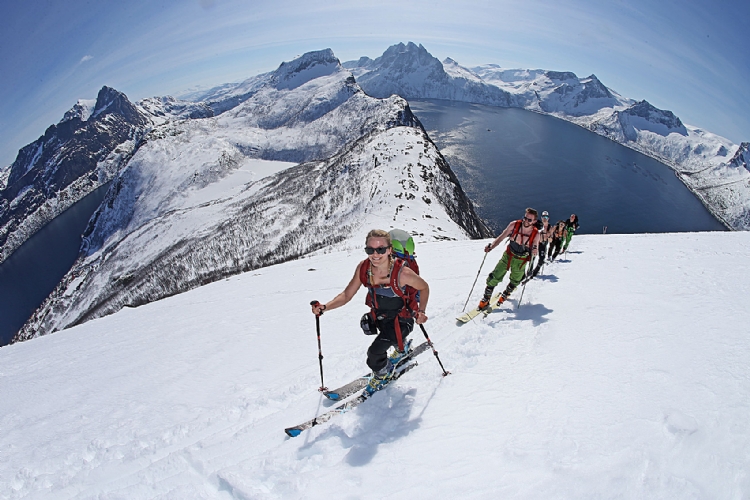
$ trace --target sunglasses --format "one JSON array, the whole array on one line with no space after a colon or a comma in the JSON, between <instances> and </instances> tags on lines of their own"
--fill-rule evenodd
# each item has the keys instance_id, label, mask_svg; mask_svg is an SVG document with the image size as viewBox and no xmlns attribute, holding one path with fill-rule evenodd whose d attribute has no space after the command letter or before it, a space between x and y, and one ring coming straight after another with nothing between
<instances>
[{"instance_id":1,"label":"sunglasses","mask_svg":"<svg viewBox=\"0 0 750 500\"><path fill-rule=\"evenodd\" d=\"M529 217L524 217L524 220L530 223L534 223L535 221L535 219L527 218Z\"/></svg>"},{"instance_id":2,"label":"sunglasses","mask_svg":"<svg viewBox=\"0 0 750 500\"><path fill-rule=\"evenodd\" d=\"M377 252L379 254L385 254L386 252L390 247L379 247L375 248L367 246L366 245L365 250L366 254L371 255Z\"/></svg>"}]
</instances>

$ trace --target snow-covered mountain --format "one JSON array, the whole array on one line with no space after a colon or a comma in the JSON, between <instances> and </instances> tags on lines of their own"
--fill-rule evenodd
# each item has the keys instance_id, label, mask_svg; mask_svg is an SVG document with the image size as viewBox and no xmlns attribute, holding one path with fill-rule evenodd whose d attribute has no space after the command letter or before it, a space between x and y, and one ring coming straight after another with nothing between
<instances>
[{"instance_id":1,"label":"snow-covered mountain","mask_svg":"<svg viewBox=\"0 0 750 500\"><path fill-rule=\"evenodd\" d=\"M103 87L95 101L81 100L69 111L58 124L50 126L42 137L21 149L8 174L6 184L0 194L0 263L4 260L35 232L84 196L111 179L134 150L141 134L147 125L147 120L124 95L108 87Z\"/></svg>"},{"instance_id":2,"label":"snow-covered mountain","mask_svg":"<svg viewBox=\"0 0 750 500\"><path fill-rule=\"evenodd\" d=\"M417 367L353 411L290 439L282 430L333 408L317 391L321 378L311 300L327 301L342 290L365 255L361 248L314 255L250 272L137 308L131 308L48 336L0 348L0 497L7 499L123 499L134 500L387 498L392 499L747 499L750 495L750 362L749 310L746 293L750 272L750 231L635 235L576 235L566 256L549 265L526 287L520 307L518 290L502 310L458 328L456 322L483 259L485 241L443 241L417 244L420 268L431 289L425 327L450 375L445 377L431 352L420 355ZM319 318L325 382L331 389L368 372L364 354L372 339L361 334L358 323L366 309L362 290L350 303ZM489 254L482 276L500 255L500 248ZM478 301L482 290L477 283L471 303ZM425 339L419 329L411 335L417 343Z\"/></svg>"},{"instance_id":3,"label":"snow-covered mountain","mask_svg":"<svg viewBox=\"0 0 750 500\"><path fill-rule=\"evenodd\" d=\"M602 85L594 74L582 79L571 72L513 69L504 69L493 63L469 69L481 80L505 90L514 96L514 101L519 107L546 114L554 114L559 113L565 116L582 116L595 114L604 108L623 109L634 103ZM455 61L450 60L450 66L459 66Z\"/></svg>"},{"instance_id":4,"label":"snow-covered mountain","mask_svg":"<svg viewBox=\"0 0 750 500\"><path fill-rule=\"evenodd\" d=\"M242 103L215 117L169 122L151 130L113 184L85 234L85 253L16 337L16 341L42 335L131 306L139 305L244 271L281 262L326 249L361 247L361 227L400 227L414 233L419 241L480 237L488 234L443 158L411 112L405 100L395 95L383 100L367 96L329 50L306 54L281 66Z\"/></svg>"},{"instance_id":5,"label":"snow-covered mountain","mask_svg":"<svg viewBox=\"0 0 750 500\"><path fill-rule=\"evenodd\" d=\"M0 262L2 262L33 234L65 210L94 190L110 181L122 170L139 146L142 138L153 126L166 121L210 116L212 112L208 105L165 98L147 99L135 104L131 103L125 95L109 87L103 87L95 100L81 100L72 107L56 125L50 126L42 137L21 149L14 163L0 177L0 216Z\"/></svg>"},{"instance_id":6,"label":"snow-covered mountain","mask_svg":"<svg viewBox=\"0 0 750 500\"><path fill-rule=\"evenodd\" d=\"M363 58L356 62L345 63L345 67L351 70L360 86L368 95L384 98L394 94L407 98L428 98L463 101L507 107L515 104L512 96L507 92L484 82L474 74L455 65L443 65L422 46L410 42L406 45L401 43L388 48L381 56L374 60Z\"/></svg>"},{"instance_id":7,"label":"snow-covered mountain","mask_svg":"<svg viewBox=\"0 0 750 500\"><path fill-rule=\"evenodd\" d=\"M441 62L429 54L423 46L399 43L387 49L382 56L374 60L366 57L343 64L353 72L364 89L373 95L399 94L406 98L422 99L427 98L454 100L505 107L518 107L567 120L661 161L673 168L679 177L703 202L711 212L731 229L750 230L750 172L732 167L731 161L741 151L741 147L724 138L685 124L673 112L658 109L645 100L636 102L608 88L594 75L581 78L570 72L502 68L494 63L466 69L450 58Z\"/></svg>"}]
</instances>

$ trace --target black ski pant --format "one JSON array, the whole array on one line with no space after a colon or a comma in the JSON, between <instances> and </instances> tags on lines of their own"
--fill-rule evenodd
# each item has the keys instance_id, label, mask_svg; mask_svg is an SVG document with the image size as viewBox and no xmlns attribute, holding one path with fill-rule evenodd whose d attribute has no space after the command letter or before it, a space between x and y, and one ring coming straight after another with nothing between
<instances>
[{"instance_id":1,"label":"black ski pant","mask_svg":"<svg viewBox=\"0 0 750 500\"><path fill-rule=\"evenodd\" d=\"M395 319L387 319L377 320L377 324L379 333L367 351L367 364L375 373L385 367L387 363L387 351L392 346L398 346L397 334L395 327ZM414 323L414 319L404 318L398 318L404 345L406 344L407 337L413 329Z\"/></svg>"},{"instance_id":2,"label":"black ski pant","mask_svg":"<svg viewBox=\"0 0 750 500\"><path fill-rule=\"evenodd\" d=\"M535 267L531 273L531 278L536 277L545 262L546 253L547 249L547 242L542 242L539 244L538 255L538 261Z\"/></svg>"},{"instance_id":3,"label":"black ski pant","mask_svg":"<svg viewBox=\"0 0 750 500\"><path fill-rule=\"evenodd\" d=\"M562 244L563 243L562 239L556 240L553 239L551 243L550 242L549 253L549 257L551 261L555 259L559 254L561 250ZM553 253L554 250L554 255Z\"/></svg>"}]
</instances>

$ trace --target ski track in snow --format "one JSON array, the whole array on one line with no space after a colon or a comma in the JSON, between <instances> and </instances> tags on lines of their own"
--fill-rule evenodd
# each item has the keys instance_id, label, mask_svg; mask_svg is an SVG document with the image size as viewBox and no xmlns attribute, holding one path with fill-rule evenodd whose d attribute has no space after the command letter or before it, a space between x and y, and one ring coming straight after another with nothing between
<instances>
[{"instance_id":1,"label":"ski track in snow","mask_svg":"<svg viewBox=\"0 0 750 500\"><path fill-rule=\"evenodd\" d=\"M291 439L282 431L332 407L316 390L320 385L314 317L309 312L309 300L328 301L344 288L363 252L336 251L250 272L50 335L0 349L0 498L174 498L258 499L301 498L746 498L750 493L747 415L750 408L750 339L746 336L750 233L683 233L651 235L574 236L570 249L527 286L519 309L520 288L500 311L460 327L455 322L482 261L484 241L433 242L418 245L420 267L431 288L426 327L450 376L444 378L430 350L418 358L419 366L355 410ZM366 372L365 351L371 340L360 333L357 319L366 310L362 290L349 305L320 317L325 384L332 388ZM488 255L468 307L477 303L486 276L501 256L502 247ZM424 338L418 329L411 335L417 343Z\"/></svg>"}]
</instances>

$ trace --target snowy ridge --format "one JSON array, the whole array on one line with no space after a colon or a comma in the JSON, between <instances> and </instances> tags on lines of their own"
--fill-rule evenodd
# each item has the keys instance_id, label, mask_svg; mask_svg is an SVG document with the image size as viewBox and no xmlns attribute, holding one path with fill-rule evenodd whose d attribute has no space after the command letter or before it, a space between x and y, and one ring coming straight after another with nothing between
<instances>
[{"instance_id":1,"label":"snowy ridge","mask_svg":"<svg viewBox=\"0 0 750 500\"><path fill-rule=\"evenodd\" d=\"M85 253L14 340L24 340L117 311L124 306L144 304L243 271L293 259L331 245L362 246L348 239L362 227L403 227L425 241L487 236L487 229L477 217L450 169L402 98L375 99L362 93L349 72L337 64L331 68L330 51L306 56L296 64L283 65L271 80L243 103L217 117L168 123L151 131L111 188L85 235Z\"/></svg>"},{"instance_id":2,"label":"snowy ridge","mask_svg":"<svg viewBox=\"0 0 750 500\"><path fill-rule=\"evenodd\" d=\"M87 101L79 101L57 125L50 126L42 137L21 149L8 174L6 184L0 193L0 263L4 260L35 232L80 199L111 180L135 150L140 136L148 125L148 121L124 95L111 88L103 87L93 106Z\"/></svg>"},{"instance_id":3,"label":"snowy ridge","mask_svg":"<svg viewBox=\"0 0 750 500\"><path fill-rule=\"evenodd\" d=\"M178 101L170 97L145 99L137 103L131 103L125 95L109 87L102 87L96 100L79 100L64 116L58 124L50 126L42 137L21 149L15 161L3 175L0 184L0 263L4 260L31 236L58 215L90 193L111 181L124 167L140 145L141 138L153 127L173 121L210 116L214 113L206 104Z\"/></svg>"},{"instance_id":4,"label":"snowy ridge","mask_svg":"<svg viewBox=\"0 0 750 500\"><path fill-rule=\"evenodd\" d=\"M745 331L750 317L743 294L750 272L750 232L575 236L567 256L550 265L526 289L520 309L515 309L517 292L506 309L459 328L454 324L476 275L487 240L423 242L417 246L421 271L431 288L426 327L451 375L445 378L428 352L406 376L353 411L291 440L282 430L328 409L317 389L320 384L315 327L308 302L330 300L348 281L365 252L338 249L250 272L44 337L0 348L0 393L4 394L0 425L0 489L7 499L37 498L220 499L383 498L385 486L388 498L746 498L750 492L750 433L746 424L750 403L750 341ZM362 290L347 306L320 317L326 385L336 386L366 372L365 353L371 339L360 334L357 320L366 309ZM711 279L705 279L706 264L718 259L729 264L711 268ZM408 470L409 480L382 480Z\"/></svg>"},{"instance_id":5,"label":"snowy ridge","mask_svg":"<svg viewBox=\"0 0 750 500\"><path fill-rule=\"evenodd\" d=\"M726 139L683 123L670 111L657 109L645 100L639 102L626 98L605 86L594 74L581 79L571 72L502 68L494 63L466 69L449 57L442 63L428 53L425 48L411 43L391 46L378 59L363 58L343 64L354 73L363 89L372 95L399 94L406 98L429 98L461 101L505 107L519 107L569 121L654 158L670 166L715 216L731 229L748 230L750 226L750 172L733 168L729 163L741 148ZM505 98L496 99L498 89Z\"/></svg>"}]
</instances>

